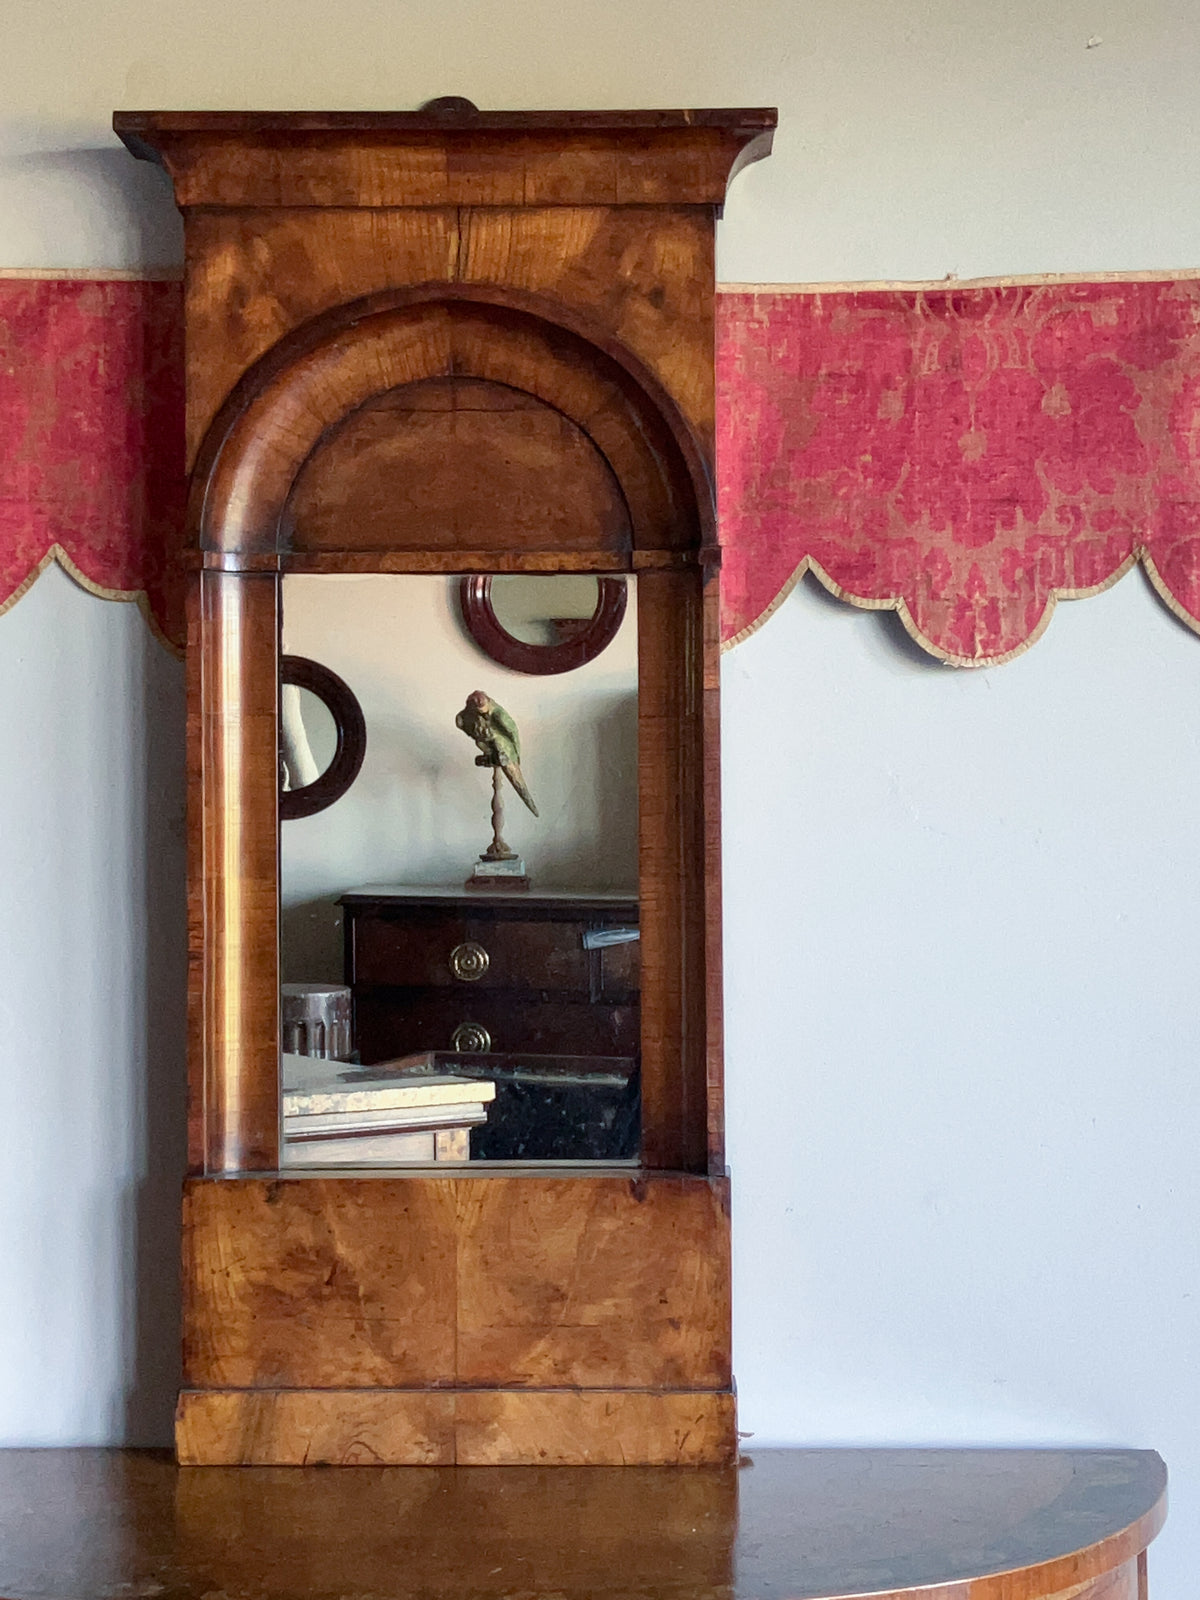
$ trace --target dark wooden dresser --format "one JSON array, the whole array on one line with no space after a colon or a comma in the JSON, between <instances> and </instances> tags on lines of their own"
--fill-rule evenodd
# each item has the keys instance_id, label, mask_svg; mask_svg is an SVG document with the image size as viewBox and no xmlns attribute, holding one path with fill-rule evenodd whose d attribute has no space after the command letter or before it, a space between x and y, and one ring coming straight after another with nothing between
<instances>
[{"instance_id":1,"label":"dark wooden dresser","mask_svg":"<svg viewBox=\"0 0 1200 1600\"><path fill-rule=\"evenodd\" d=\"M370 886L344 894L345 979L352 989L355 1047L366 1066L429 1051L434 1069L488 1080L496 1097L485 1124L470 1131L471 1160L627 1160L636 1157L640 1137L638 900L628 893L553 891L509 894L404 886Z\"/></svg>"},{"instance_id":2,"label":"dark wooden dresser","mask_svg":"<svg viewBox=\"0 0 1200 1600\"><path fill-rule=\"evenodd\" d=\"M344 894L345 980L353 991L355 1048L366 1065L425 1050L635 1058L639 1047L639 983L638 903L630 893L550 891L507 894L409 886L371 885Z\"/></svg>"}]
</instances>

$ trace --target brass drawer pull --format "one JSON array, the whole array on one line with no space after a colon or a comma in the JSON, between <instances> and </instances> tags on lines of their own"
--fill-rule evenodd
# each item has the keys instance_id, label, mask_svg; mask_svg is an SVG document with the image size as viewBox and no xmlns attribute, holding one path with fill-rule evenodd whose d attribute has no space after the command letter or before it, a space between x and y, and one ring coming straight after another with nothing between
<instances>
[{"instance_id":1,"label":"brass drawer pull","mask_svg":"<svg viewBox=\"0 0 1200 1600\"><path fill-rule=\"evenodd\" d=\"M451 1049L457 1053L466 1053L487 1052L491 1050L492 1041L488 1031L479 1024L467 1022L460 1025L455 1031L451 1040Z\"/></svg>"},{"instance_id":2,"label":"brass drawer pull","mask_svg":"<svg viewBox=\"0 0 1200 1600\"><path fill-rule=\"evenodd\" d=\"M466 941L456 946L450 955L449 962L450 969L454 977L465 982L477 981L487 972L490 962L489 954L483 946L474 941Z\"/></svg>"}]
</instances>

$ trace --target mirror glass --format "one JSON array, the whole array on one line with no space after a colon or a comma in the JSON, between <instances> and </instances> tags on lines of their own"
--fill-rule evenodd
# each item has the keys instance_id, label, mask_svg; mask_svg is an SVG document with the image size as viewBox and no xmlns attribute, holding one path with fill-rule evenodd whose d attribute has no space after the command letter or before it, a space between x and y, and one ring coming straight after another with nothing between
<instances>
[{"instance_id":1,"label":"mirror glass","mask_svg":"<svg viewBox=\"0 0 1200 1600\"><path fill-rule=\"evenodd\" d=\"M462 625L458 578L381 575L347 577L288 575L283 582L283 650L323 662L354 690L366 722L365 758L353 786L324 811L281 823L281 1076L285 1165L299 1172L463 1162L633 1163L640 1141L640 950L637 884L637 585L631 578L627 610L611 646L578 670L541 677L508 669L482 656ZM508 625L536 643L592 616L598 591L595 577L497 577L492 582ZM327 710L301 689L289 713L318 770L332 757L337 734Z\"/></svg>"},{"instance_id":2,"label":"mirror glass","mask_svg":"<svg viewBox=\"0 0 1200 1600\"><path fill-rule=\"evenodd\" d=\"M293 792L315 782L332 764L337 748L337 726L332 712L326 703L309 688L285 682L281 685L280 708L281 728L282 784L285 792Z\"/></svg>"},{"instance_id":3,"label":"mirror glass","mask_svg":"<svg viewBox=\"0 0 1200 1600\"><path fill-rule=\"evenodd\" d=\"M591 574L563 575L506 574L495 576L492 581L490 596L497 619L506 632L523 643L544 646L556 645L578 634L595 613L599 597L599 580Z\"/></svg>"}]
</instances>

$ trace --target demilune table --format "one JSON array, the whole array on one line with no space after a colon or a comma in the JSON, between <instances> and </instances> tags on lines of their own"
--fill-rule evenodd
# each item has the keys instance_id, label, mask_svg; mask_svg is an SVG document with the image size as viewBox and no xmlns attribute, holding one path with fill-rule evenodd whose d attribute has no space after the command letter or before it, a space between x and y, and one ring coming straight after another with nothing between
<instances>
[{"instance_id":1,"label":"demilune table","mask_svg":"<svg viewBox=\"0 0 1200 1600\"><path fill-rule=\"evenodd\" d=\"M1165 1519L1166 1471L1150 1450L826 1449L755 1451L737 1469L504 1467L177 1468L165 1451L75 1449L0 1451L0 1597L4 1600L486 1600L813 1600L866 1595L932 1600L1146 1600L1145 1549Z\"/></svg>"}]
</instances>

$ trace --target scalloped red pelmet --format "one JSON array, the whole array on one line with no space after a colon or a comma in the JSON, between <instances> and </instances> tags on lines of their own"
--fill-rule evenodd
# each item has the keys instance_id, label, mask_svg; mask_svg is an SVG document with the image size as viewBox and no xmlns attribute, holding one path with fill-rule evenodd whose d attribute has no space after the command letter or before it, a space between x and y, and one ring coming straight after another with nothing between
<instances>
[{"instance_id":1,"label":"scalloped red pelmet","mask_svg":"<svg viewBox=\"0 0 1200 1600\"><path fill-rule=\"evenodd\" d=\"M946 659L967 664L1001 659L1021 650L1043 628L1055 595L1098 589L1141 555L1173 608L1200 630L1200 279L853 291L727 291L717 298L718 476L723 546L723 637L730 641L755 625L807 563L847 597L875 604L901 602L921 642ZM183 639L179 545L184 505L181 293L176 282L16 278L0 284L0 604L18 591L56 544L92 586L123 595L143 590L166 638Z\"/></svg>"},{"instance_id":2,"label":"scalloped red pelmet","mask_svg":"<svg viewBox=\"0 0 1200 1600\"><path fill-rule=\"evenodd\" d=\"M718 464L723 562L723 637L731 640L760 620L807 561L848 598L871 602L903 601L909 626L927 648L958 664L1000 659L1020 651L1043 628L1055 596L1103 587L1138 555L1147 559L1163 597L1194 626L1200 616L1200 280L1184 279L925 289L725 292L718 304Z\"/></svg>"}]
</instances>

